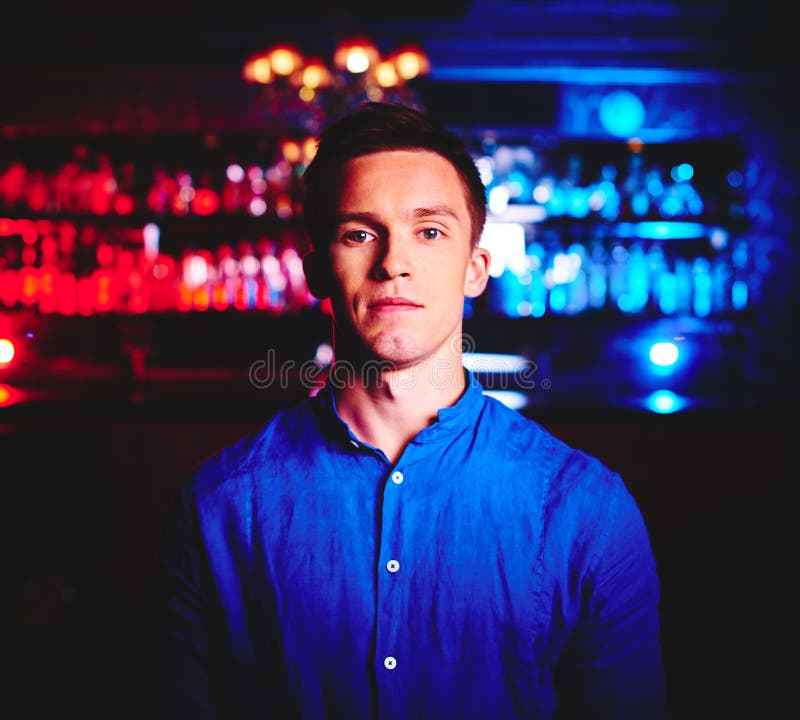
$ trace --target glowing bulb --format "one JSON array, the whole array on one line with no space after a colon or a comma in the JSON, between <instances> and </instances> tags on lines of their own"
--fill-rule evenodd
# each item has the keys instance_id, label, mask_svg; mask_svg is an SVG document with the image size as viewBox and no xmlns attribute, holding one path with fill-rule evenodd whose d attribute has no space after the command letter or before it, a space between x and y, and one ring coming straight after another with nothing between
<instances>
[{"instance_id":1,"label":"glowing bulb","mask_svg":"<svg viewBox=\"0 0 800 720\"><path fill-rule=\"evenodd\" d=\"M677 362L679 355L678 347L673 342L659 342L652 345L649 352L649 356L652 363L661 367L668 367L673 365Z\"/></svg>"},{"instance_id":2,"label":"glowing bulb","mask_svg":"<svg viewBox=\"0 0 800 720\"><path fill-rule=\"evenodd\" d=\"M287 46L275 48L270 55L270 64L273 72L278 75L287 76L291 75L300 63L299 53Z\"/></svg>"},{"instance_id":3,"label":"glowing bulb","mask_svg":"<svg viewBox=\"0 0 800 720\"><path fill-rule=\"evenodd\" d=\"M247 66L246 75L254 81L263 84L269 84L272 80L272 71L268 57L259 57L254 60Z\"/></svg>"},{"instance_id":4,"label":"glowing bulb","mask_svg":"<svg viewBox=\"0 0 800 720\"><path fill-rule=\"evenodd\" d=\"M0 338L0 365L7 365L12 361L15 355L15 348L12 341L4 338Z\"/></svg>"},{"instance_id":5,"label":"glowing bulb","mask_svg":"<svg viewBox=\"0 0 800 720\"><path fill-rule=\"evenodd\" d=\"M393 63L389 61L381 61L376 68L376 80L381 87L392 87L398 84L398 74Z\"/></svg>"},{"instance_id":6,"label":"glowing bulb","mask_svg":"<svg viewBox=\"0 0 800 720\"><path fill-rule=\"evenodd\" d=\"M429 69L429 63L427 57L419 50L415 48L410 48L402 50L396 55L395 62L399 76L405 80L410 80L420 75L427 73Z\"/></svg>"},{"instance_id":7,"label":"glowing bulb","mask_svg":"<svg viewBox=\"0 0 800 720\"><path fill-rule=\"evenodd\" d=\"M356 74L365 72L369 67L369 57L364 48L356 46L351 49L346 58L346 67L349 72Z\"/></svg>"},{"instance_id":8,"label":"glowing bulb","mask_svg":"<svg viewBox=\"0 0 800 720\"><path fill-rule=\"evenodd\" d=\"M309 60L302 72L302 84L309 88L314 89L328 85L331 81L331 74L321 61L316 60Z\"/></svg>"}]
</instances>

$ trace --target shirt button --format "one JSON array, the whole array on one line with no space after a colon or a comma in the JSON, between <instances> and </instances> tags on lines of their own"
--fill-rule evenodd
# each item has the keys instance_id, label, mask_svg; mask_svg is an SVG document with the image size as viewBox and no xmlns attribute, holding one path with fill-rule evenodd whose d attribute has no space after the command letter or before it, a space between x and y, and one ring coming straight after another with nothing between
<instances>
[{"instance_id":1,"label":"shirt button","mask_svg":"<svg viewBox=\"0 0 800 720\"><path fill-rule=\"evenodd\" d=\"M403 473L399 471L396 471L392 474L391 479L394 484L398 484L398 485L402 483L404 479Z\"/></svg>"},{"instance_id":2,"label":"shirt button","mask_svg":"<svg viewBox=\"0 0 800 720\"><path fill-rule=\"evenodd\" d=\"M399 561L393 559L388 561L386 565L387 570L391 573L395 573L400 569L400 565Z\"/></svg>"},{"instance_id":3,"label":"shirt button","mask_svg":"<svg viewBox=\"0 0 800 720\"><path fill-rule=\"evenodd\" d=\"M396 666L397 662L395 658L391 656L389 656L384 659L384 664L385 668L389 670L393 670Z\"/></svg>"}]
</instances>

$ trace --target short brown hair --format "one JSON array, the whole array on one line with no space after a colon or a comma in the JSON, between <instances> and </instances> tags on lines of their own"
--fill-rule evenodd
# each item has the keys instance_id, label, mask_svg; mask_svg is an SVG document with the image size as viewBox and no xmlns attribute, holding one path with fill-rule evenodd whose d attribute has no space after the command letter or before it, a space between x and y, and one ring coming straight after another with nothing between
<instances>
[{"instance_id":1,"label":"short brown hair","mask_svg":"<svg viewBox=\"0 0 800 720\"><path fill-rule=\"evenodd\" d=\"M450 162L460 177L465 193L471 220L472 243L477 246L486 220L486 192L473 158L460 138L417 109L399 103L377 102L364 102L353 112L338 119L323 131L317 143L317 151L312 161L303 173L303 218L312 248L328 244L327 236L333 223L331 202L342 166L349 160L377 152L397 150L425 150L434 152Z\"/></svg>"}]
</instances>

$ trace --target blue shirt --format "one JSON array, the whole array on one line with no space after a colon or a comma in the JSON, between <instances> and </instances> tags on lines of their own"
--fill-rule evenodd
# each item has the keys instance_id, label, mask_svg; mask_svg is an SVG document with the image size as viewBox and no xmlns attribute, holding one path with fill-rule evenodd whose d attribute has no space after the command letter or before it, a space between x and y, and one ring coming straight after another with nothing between
<instances>
[{"instance_id":1,"label":"blue shirt","mask_svg":"<svg viewBox=\"0 0 800 720\"><path fill-rule=\"evenodd\" d=\"M332 388L276 414L259 432L209 458L183 487L172 513L162 551L155 603L151 701L157 718L414 719L596 718L650 720L666 717L658 616L659 582L646 528L635 502L620 477L596 459L561 442L536 423L488 396L469 372L467 389L455 405L438 411L438 420L420 432L393 466L381 450L360 441L337 414Z\"/></svg>"}]
</instances>

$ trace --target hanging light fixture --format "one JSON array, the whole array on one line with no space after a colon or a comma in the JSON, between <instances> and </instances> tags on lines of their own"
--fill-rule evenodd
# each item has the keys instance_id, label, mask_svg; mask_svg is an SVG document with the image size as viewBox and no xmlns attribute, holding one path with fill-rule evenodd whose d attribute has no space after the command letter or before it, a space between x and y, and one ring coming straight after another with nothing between
<instances>
[{"instance_id":1,"label":"hanging light fixture","mask_svg":"<svg viewBox=\"0 0 800 720\"><path fill-rule=\"evenodd\" d=\"M364 100L399 102L421 108L419 100L412 87L412 80L428 73L431 67L427 56L418 45L404 45L384 58L369 37L353 36L342 40L335 49L330 67L319 57L306 57L293 45L282 43L248 58L241 69L245 81L263 88L262 99L265 123L287 133L316 135L327 122L353 109Z\"/></svg>"}]
</instances>

